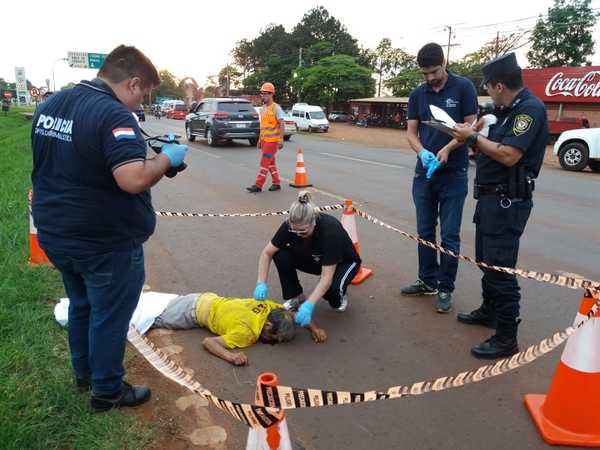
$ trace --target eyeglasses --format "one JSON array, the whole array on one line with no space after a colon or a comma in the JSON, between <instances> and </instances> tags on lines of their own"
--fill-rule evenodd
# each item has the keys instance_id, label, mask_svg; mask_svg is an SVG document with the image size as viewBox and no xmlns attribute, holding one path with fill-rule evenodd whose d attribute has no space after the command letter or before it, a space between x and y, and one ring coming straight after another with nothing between
<instances>
[{"instance_id":1,"label":"eyeglasses","mask_svg":"<svg viewBox=\"0 0 600 450\"><path fill-rule=\"evenodd\" d=\"M290 223L289 225L288 223L288 231L297 235L304 235L309 234L315 224L314 222L310 223L306 228L301 229L293 228Z\"/></svg>"}]
</instances>

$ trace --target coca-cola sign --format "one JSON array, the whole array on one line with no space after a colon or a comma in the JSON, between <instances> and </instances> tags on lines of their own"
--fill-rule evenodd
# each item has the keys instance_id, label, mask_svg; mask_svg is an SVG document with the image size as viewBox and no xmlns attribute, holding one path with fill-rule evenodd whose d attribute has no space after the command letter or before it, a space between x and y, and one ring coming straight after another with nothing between
<instances>
[{"instance_id":1,"label":"coca-cola sign","mask_svg":"<svg viewBox=\"0 0 600 450\"><path fill-rule=\"evenodd\" d=\"M547 103L600 103L600 67L555 67L557 68L535 69L527 69L523 71L524 84L537 96Z\"/></svg>"}]
</instances>

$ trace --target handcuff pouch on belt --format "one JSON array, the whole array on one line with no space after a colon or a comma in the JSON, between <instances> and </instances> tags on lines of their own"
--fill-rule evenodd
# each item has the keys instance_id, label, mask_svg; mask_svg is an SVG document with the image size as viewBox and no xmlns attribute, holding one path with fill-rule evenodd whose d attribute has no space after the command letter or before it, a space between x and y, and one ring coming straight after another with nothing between
<instances>
[{"instance_id":1,"label":"handcuff pouch on belt","mask_svg":"<svg viewBox=\"0 0 600 450\"><path fill-rule=\"evenodd\" d=\"M532 193L535 188L535 180L527 171L526 167L522 165L519 165L509 168L508 184L482 185L475 182L474 189L474 198L478 199L483 195L487 195L494 194L500 197L500 203L503 208L509 208L514 200L528 200L532 198Z\"/></svg>"}]
</instances>

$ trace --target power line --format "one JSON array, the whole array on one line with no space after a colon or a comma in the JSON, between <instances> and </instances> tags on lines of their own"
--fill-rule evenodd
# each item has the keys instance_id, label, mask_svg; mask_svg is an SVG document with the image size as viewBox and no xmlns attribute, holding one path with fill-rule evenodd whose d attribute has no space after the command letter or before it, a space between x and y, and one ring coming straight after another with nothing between
<instances>
[{"instance_id":1,"label":"power line","mask_svg":"<svg viewBox=\"0 0 600 450\"><path fill-rule=\"evenodd\" d=\"M526 21L534 19L547 18L549 14L539 14L541 15L527 17L523 18L510 20L502 22L493 23L489 24L465 27L458 27L454 28L458 31L463 30L486 28L507 24ZM590 8L590 11L600 11L600 8Z\"/></svg>"}]
</instances>

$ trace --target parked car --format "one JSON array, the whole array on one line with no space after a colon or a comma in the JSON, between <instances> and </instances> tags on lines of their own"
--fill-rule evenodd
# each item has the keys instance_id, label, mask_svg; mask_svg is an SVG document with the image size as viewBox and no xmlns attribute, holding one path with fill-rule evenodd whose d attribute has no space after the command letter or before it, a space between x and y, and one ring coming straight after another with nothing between
<instances>
[{"instance_id":1,"label":"parked car","mask_svg":"<svg viewBox=\"0 0 600 450\"><path fill-rule=\"evenodd\" d=\"M167 100L163 102L162 102L160 106L161 110L163 116L167 116L168 113L175 108L176 105L185 105L185 103L181 100Z\"/></svg>"},{"instance_id":2,"label":"parked car","mask_svg":"<svg viewBox=\"0 0 600 450\"><path fill-rule=\"evenodd\" d=\"M187 117L188 112L187 108L185 104L175 104L170 108L166 114L166 117L172 119L178 119L183 120Z\"/></svg>"},{"instance_id":3,"label":"parked car","mask_svg":"<svg viewBox=\"0 0 600 450\"><path fill-rule=\"evenodd\" d=\"M329 123L321 107L313 105L309 105L306 103L295 103L292 108L292 120L294 120L299 130L306 130L310 132L319 131L327 132L329 127Z\"/></svg>"},{"instance_id":4,"label":"parked car","mask_svg":"<svg viewBox=\"0 0 600 450\"><path fill-rule=\"evenodd\" d=\"M290 140L292 135L296 134L298 130L296 123L288 113L284 118L285 127L284 134L284 138L285 142Z\"/></svg>"},{"instance_id":5,"label":"parked car","mask_svg":"<svg viewBox=\"0 0 600 450\"><path fill-rule=\"evenodd\" d=\"M350 121L351 117L351 115L345 112L341 111L332 111L328 116L328 120L332 122L346 122Z\"/></svg>"},{"instance_id":6,"label":"parked car","mask_svg":"<svg viewBox=\"0 0 600 450\"><path fill-rule=\"evenodd\" d=\"M564 117L560 120L549 120L548 122L550 141L554 141L562 133L566 131L571 130L585 128L589 128L589 121L584 118Z\"/></svg>"},{"instance_id":7,"label":"parked car","mask_svg":"<svg viewBox=\"0 0 600 450\"><path fill-rule=\"evenodd\" d=\"M553 150L553 154L558 157L559 162L562 168L572 171L582 171L587 165L593 172L600 172L600 128L584 128L582 129L570 130L562 133L554 145Z\"/></svg>"},{"instance_id":8,"label":"parked car","mask_svg":"<svg viewBox=\"0 0 600 450\"><path fill-rule=\"evenodd\" d=\"M209 146L217 146L220 141L236 139L247 139L252 146L257 146L260 130L259 115L248 100L241 98L206 98L197 105L194 111L187 115L185 119L185 130L188 141L193 142L198 137L206 139Z\"/></svg>"},{"instance_id":9,"label":"parked car","mask_svg":"<svg viewBox=\"0 0 600 450\"><path fill-rule=\"evenodd\" d=\"M145 112L143 108L143 107L140 106L139 108L134 111L135 114L140 122L144 122L146 120L145 117Z\"/></svg>"},{"instance_id":10,"label":"parked car","mask_svg":"<svg viewBox=\"0 0 600 450\"><path fill-rule=\"evenodd\" d=\"M285 115L284 120L285 127L284 132L284 140L289 141L292 135L296 134L298 130L296 123L292 118L288 112L284 112ZM260 113L261 107L254 107L256 112L258 113L260 119Z\"/></svg>"}]
</instances>

